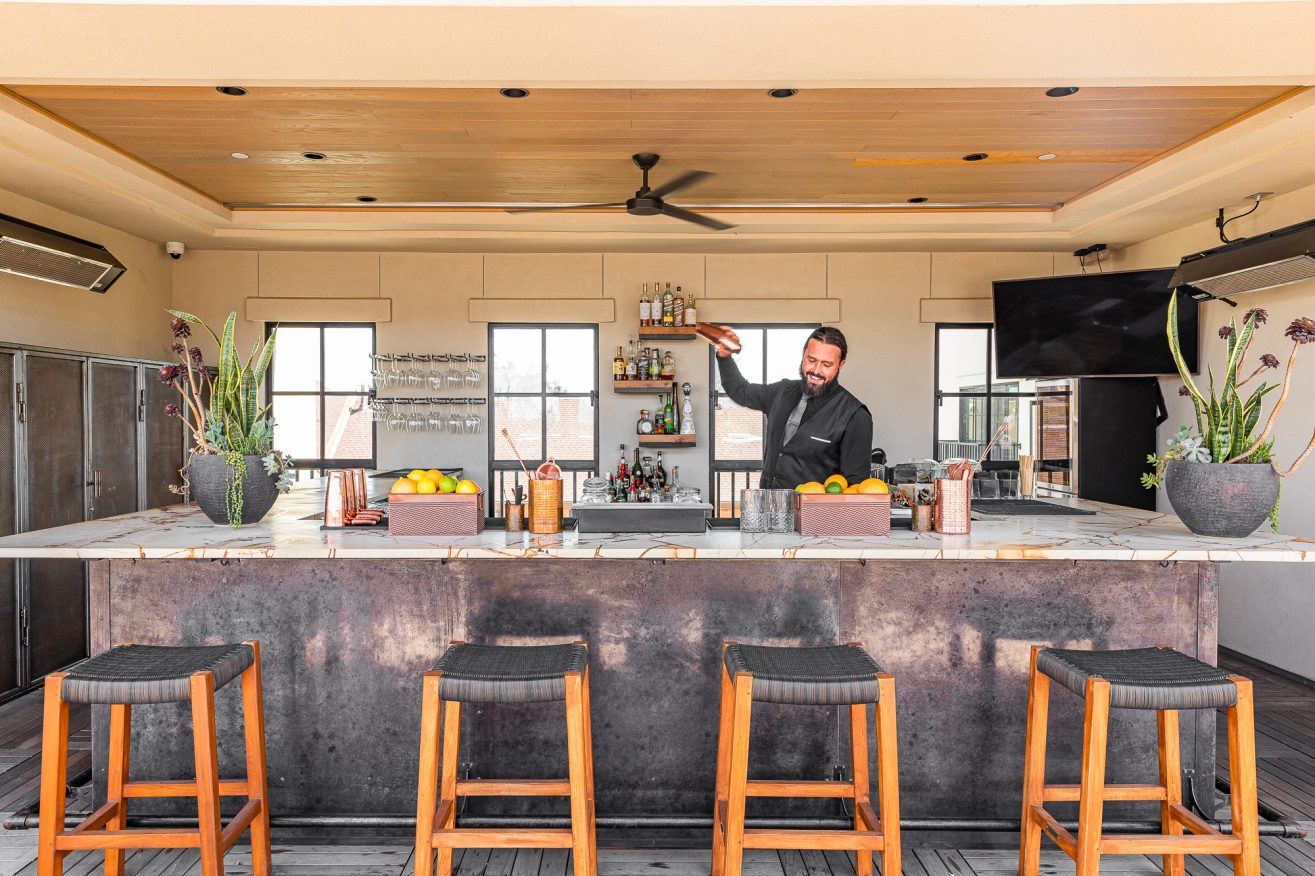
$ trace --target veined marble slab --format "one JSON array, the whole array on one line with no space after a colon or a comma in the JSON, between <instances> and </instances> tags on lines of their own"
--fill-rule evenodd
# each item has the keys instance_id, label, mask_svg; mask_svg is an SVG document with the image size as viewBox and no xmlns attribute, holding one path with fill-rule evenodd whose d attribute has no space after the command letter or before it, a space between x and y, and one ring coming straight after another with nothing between
<instances>
[{"instance_id":1,"label":"veined marble slab","mask_svg":"<svg viewBox=\"0 0 1315 876\"><path fill-rule=\"evenodd\" d=\"M281 497L263 522L236 530L211 524L194 505L180 505L0 538L0 557L103 559L108 558L215 559L298 558L545 559L549 558L678 559L1103 560L1253 562L1315 562L1315 538L1296 538L1263 530L1245 539L1206 538L1190 533L1174 515L1076 500L1070 503L1097 512L1093 515L1010 517L974 521L970 535L950 536L897 529L888 537L852 538L812 538L789 534L751 534L719 529L700 534L579 534L573 531L551 536L493 531L470 537L392 537L383 529L321 531L318 520L303 519L322 510L322 490L312 481Z\"/></svg>"}]
</instances>

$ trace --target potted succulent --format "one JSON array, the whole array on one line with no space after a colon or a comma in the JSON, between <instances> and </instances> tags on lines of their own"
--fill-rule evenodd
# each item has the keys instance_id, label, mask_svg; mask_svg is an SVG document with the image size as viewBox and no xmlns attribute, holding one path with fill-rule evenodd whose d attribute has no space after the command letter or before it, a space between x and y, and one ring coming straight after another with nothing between
<instances>
[{"instance_id":1,"label":"potted succulent","mask_svg":"<svg viewBox=\"0 0 1315 876\"><path fill-rule=\"evenodd\" d=\"M1295 319L1284 332L1293 343L1281 385L1261 380L1247 391L1249 385L1267 371L1279 368L1280 359L1268 353L1259 357L1258 364L1249 370L1245 361L1258 328L1268 321L1267 311L1256 307L1245 313L1240 329L1235 319L1219 329L1219 337L1227 343L1222 384L1217 386L1213 370L1209 370L1208 396L1195 384L1182 357L1177 330L1177 293L1170 297L1167 325L1168 342L1183 382L1178 394L1191 398L1195 410L1196 430L1183 425L1169 441L1166 453L1148 457L1155 470L1141 477L1146 488L1164 486L1171 505L1190 530L1203 535L1241 537L1251 534L1268 518L1277 531L1280 479L1294 473L1315 448L1315 436L1287 470L1279 471L1274 462L1273 428L1290 392L1297 354L1302 345L1315 341L1315 320L1305 317ZM1265 398L1277 388L1281 390L1258 435Z\"/></svg>"},{"instance_id":2,"label":"potted succulent","mask_svg":"<svg viewBox=\"0 0 1315 876\"><path fill-rule=\"evenodd\" d=\"M258 405L259 391L272 357L277 329L271 332L262 349L258 341L245 363L239 362L234 343L236 312L230 313L221 338L195 315L169 309L174 340L171 348L180 362L160 367L158 379L176 387L184 405L169 404L166 413L182 419L194 442L183 474L187 489L211 522L237 527L260 521L269 510L280 492L288 492L294 479L291 459L273 448L273 421L268 408ZM220 356L213 377L198 346L187 346L193 324L204 329L215 342Z\"/></svg>"}]
</instances>

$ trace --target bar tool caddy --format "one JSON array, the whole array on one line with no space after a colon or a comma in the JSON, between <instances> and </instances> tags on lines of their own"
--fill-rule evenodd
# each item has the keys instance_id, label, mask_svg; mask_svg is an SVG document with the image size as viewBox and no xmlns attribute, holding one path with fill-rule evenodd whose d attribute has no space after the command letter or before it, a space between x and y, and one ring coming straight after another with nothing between
<instances>
[{"instance_id":1,"label":"bar tool caddy","mask_svg":"<svg viewBox=\"0 0 1315 876\"><path fill-rule=\"evenodd\" d=\"M942 534L956 535L969 534L971 527L971 507L972 481L974 470L982 465L999 439L1007 432L1014 419L1012 414L1000 424L975 463L968 460L962 460L947 466L946 477L935 480L935 508L934 513L935 531Z\"/></svg>"},{"instance_id":2,"label":"bar tool caddy","mask_svg":"<svg viewBox=\"0 0 1315 876\"><path fill-rule=\"evenodd\" d=\"M326 473L326 484L324 512L321 528L328 529L378 525L387 517L382 510L370 508L364 468L354 468L341 470L331 470Z\"/></svg>"},{"instance_id":3,"label":"bar tool caddy","mask_svg":"<svg viewBox=\"0 0 1315 876\"><path fill-rule=\"evenodd\" d=\"M501 433L516 457L527 480L527 496L523 516L524 528L534 534L556 534L562 532L564 502L562 473L560 467L551 459L545 462L532 472L527 468L508 430L504 428Z\"/></svg>"}]
</instances>

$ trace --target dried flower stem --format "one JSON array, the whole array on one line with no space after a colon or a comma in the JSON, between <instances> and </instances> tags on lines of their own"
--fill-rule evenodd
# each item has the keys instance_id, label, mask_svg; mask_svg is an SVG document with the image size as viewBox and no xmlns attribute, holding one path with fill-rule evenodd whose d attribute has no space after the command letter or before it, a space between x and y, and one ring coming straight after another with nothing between
<instances>
[{"instance_id":1,"label":"dried flower stem","mask_svg":"<svg viewBox=\"0 0 1315 876\"><path fill-rule=\"evenodd\" d=\"M1244 386L1254 378L1266 369L1263 364L1257 367L1253 372L1240 382L1236 384L1236 388L1240 389L1243 385Z\"/></svg>"},{"instance_id":2,"label":"dried flower stem","mask_svg":"<svg viewBox=\"0 0 1315 876\"><path fill-rule=\"evenodd\" d=\"M1315 449L1315 432L1313 432L1310 441L1304 450L1287 470L1280 473L1280 477L1286 477L1295 473L1298 468Z\"/></svg>"},{"instance_id":3,"label":"dried flower stem","mask_svg":"<svg viewBox=\"0 0 1315 876\"><path fill-rule=\"evenodd\" d=\"M1282 386L1282 391L1268 418L1264 429L1252 446L1243 452L1227 460L1226 463L1234 463L1246 458L1256 451L1267 439L1277 421L1277 417L1289 394L1296 356L1299 344L1295 342L1289 358Z\"/></svg>"}]
</instances>

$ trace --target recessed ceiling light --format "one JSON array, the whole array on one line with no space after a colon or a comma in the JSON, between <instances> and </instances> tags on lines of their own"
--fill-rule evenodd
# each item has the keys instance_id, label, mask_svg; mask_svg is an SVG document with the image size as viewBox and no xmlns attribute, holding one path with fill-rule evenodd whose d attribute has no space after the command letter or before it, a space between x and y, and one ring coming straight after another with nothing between
<instances>
[{"instance_id":1,"label":"recessed ceiling light","mask_svg":"<svg viewBox=\"0 0 1315 876\"><path fill-rule=\"evenodd\" d=\"M792 97L798 93L798 90L793 88L774 88L767 92L770 97L781 99Z\"/></svg>"},{"instance_id":2,"label":"recessed ceiling light","mask_svg":"<svg viewBox=\"0 0 1315 876\"><path fill-rule=\"evenodd\" d=\"M971 153L963 156L962 160L972 162L981 161L986 159L990 156L986 153L976 152L978 153Z\"/></svg>"},{"instance_id":3,"label":"recessed ceiling light","mask_svg":"<svg viewBox=\"0 0 1315 876\"><path fill-rule=\"evenodd\" d=\"M377 198L373 196L363 195L356 198L357 202L368 203L372 203L377 201Z\"/></svg>"},{"instance_id":4,"label":"recessed ceiling light","mask_svg":"<svg viewBox=\"0 0 1315 876\"><path fill-rule=\"evenodd\" d=\"M323 160L327 157L323 153L315 152L303 152L301 157L311 160Z\"/></svg>"},{"instance_id":5,"label":"recessed ceiling light","mask_svg":"<svg viewBox=\"0 0 1315 876\"><path fill-rule=\"evenodd\" d=\"M1052 87L1045 92L1046 96L1051 97L1066 97L1078 93L1079 87Z\"/></svg>"},{"instance_id":6,"label":"recessed ceiling light","mask_svg":"<svg viewBox=\"0 0 1315 876\"><path fill-rule=\"evenodd\" d=\"M528 97L529 93L528 89L517 87L500 88L499 93L503 96L508 98L517 99Z\"/></svg>"},{"instance_id":7,"label":"recessed ceiling light","mask_svg":"<svg viewBox=\"0 0 1315 876\"><path fill-rule=\"evenodd\" d=\"M914 204L924 203L928 201L928 197L917 196L919 197L913 197L908 199L907 202Z\"/></svg>"},{"instance_id":8,"label":"recessed ceiling light","mask_svg":"<svg viewBox=\"0 0 1315 876\"><path fill-rule=\"evenodd\" d=\"M1052 160L1058 156L1054 153L1049 152L1037 155L1037 160L1044 161Z\"/></svg>"},{"instance_id":9,"label":"recessed ceiling light","mask_svg":"<svg viewBox=\"0 0 1315 876\"><path fill-rule=\"evenodd\" d=\"M215 89L220 93L229 96L243 96L247 94L247 89L236 86L219 86Z\"/></svg>"}]
</instances>

